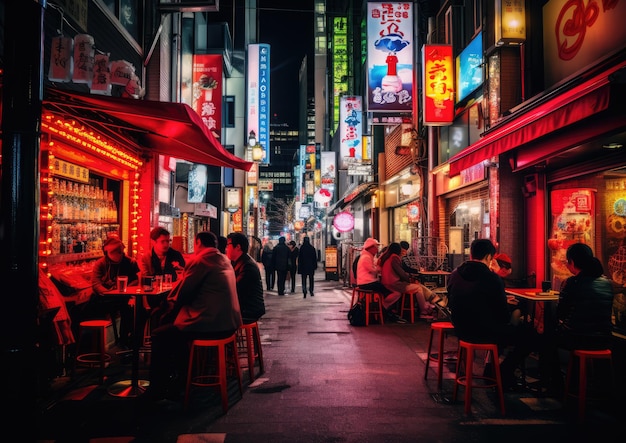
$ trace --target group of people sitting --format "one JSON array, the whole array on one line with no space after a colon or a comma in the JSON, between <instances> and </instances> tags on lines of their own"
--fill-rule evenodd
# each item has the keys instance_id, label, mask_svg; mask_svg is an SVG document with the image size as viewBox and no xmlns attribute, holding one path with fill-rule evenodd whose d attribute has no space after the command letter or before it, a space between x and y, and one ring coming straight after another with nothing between
<instances>
[{"instance_id":1,"label":"group of people sitting","mask_svg":"<svg viewBox=\"0 0 626 443\"><path fill-rule=\"evenodd\" d=\"M375 239L370 237L364 243L361 253L356 259L355 274L357 287L374 291L383 297L382 304L386 322L406 323L405 319L398 315L398 305L404 293L416 297L421 319L432 319L435 311L435 303L439 301L439 297L433 292L414 278L419 271L408 266L407 262L401 259L407 254L409 247L407 242L400 243L394 242L379 252L381 244Z\"/></svg>"},{"instance_id":2,"label":"group of people sitting","mask_svg":"<svg viewBox=\"0 0 626 443\"><path fill-rule=\"evenodd\" d=\"M152 348L152 359L150 367L150 386L146 398L157 400L169 396L178 396L184 384L190 341L194 339L218 339L228 337L235 333L242 324L256 321L265 314L264 290L258 263L248 254L249 240L244 233L230 233L226 238L225 253L221 253L218 236L208 231L197 233L194 239L194 253L186 261L182 254L170 247L170 233L162 227L155 227L150 234L152 245L151 251L138 262L124 253L124 245L118 237L108 238L103 247L104 256L95 263L93 272L94 298L96 303L115 303L120 312L120 337L123 341L129 339L132 333L133 308L137 308L137 314L150 319ZM106 293L114 287L117 276L126 275L129 279L129 286L137 285L139 276L143 273L149 275L172 274L173 288L166 299L144 306L134 306L134 298L107 297Z\"/></svg>"},{"instance_id":3,"label":"group of people sitting","mask_svg":"<svg viewBox=\"0 0 626 443\"><path fill-rule=\"evenodd\" d=\"M545 324L542 331L536 330L532 322L517 321L508 303L502 276L510 274L510 258L498 264L496 257L502 259L489 239L476 239L470 245L470 259L452 271L447 284L449 306L456 336L461 340L472 342L498 344L505 353L505 358L500 364L503 387L514 388L518 385L515 372L531 352L538 352L541 383L544 390L557 396L561 395L564 387L558 350L585 349L604 349L609 347L612 335L611 313L613 298L612 284L603 274L603 267L588 245L581 243L571 244L566 251L567 267L572 276L565 280L560 290L555 322ZM493 368L489 365L484 370L492 375Z\"/></svg>"}]
</instances>

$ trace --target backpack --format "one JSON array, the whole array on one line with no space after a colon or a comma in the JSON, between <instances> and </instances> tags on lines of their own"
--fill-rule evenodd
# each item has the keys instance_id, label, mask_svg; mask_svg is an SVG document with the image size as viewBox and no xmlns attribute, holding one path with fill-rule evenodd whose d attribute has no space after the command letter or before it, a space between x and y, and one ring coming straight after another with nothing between
<instances>
[{"instance_id":1,"label":"backpack","mask_svg":"<svg viewBox=\"0 0 626 443\"><path fill-rule=\"evenodd\" d=\"M360 302L357 302L348 312L347 317L349 321L352 326L366 326L366 321L365 310Z\"/></svg>"}]
</instances>

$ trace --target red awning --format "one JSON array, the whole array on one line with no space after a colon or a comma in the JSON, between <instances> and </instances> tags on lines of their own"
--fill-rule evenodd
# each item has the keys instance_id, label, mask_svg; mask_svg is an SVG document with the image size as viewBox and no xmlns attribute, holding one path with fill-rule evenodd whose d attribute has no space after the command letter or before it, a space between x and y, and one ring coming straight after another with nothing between
<instances>
[{"instance_id":1,"label":"red awning","mask_svg":"<svg viewBox=\"0 0 626 443\"><path fill-rule=\"evenodd\" d=\"M215 137L194 110L186 104L96 96L57 90L49 90L43 106L53 111L61 110L66 114L75 115L77 119L85 118L94 121L93 115L87 118L87 114L93 113L104 116L97 124L120 130L120 122L125 122L122 129L134 133L137 138L136 143L152 152L170 156L195 163L239 169L249 171L253 163L244 160L228 152Z\"/></svg>"},{"instance_id":2,"label":"red awning","mask_svg":"<svg viewBox=\"0 0 626 443\"><path fill-rule=\"evenodd\" d=\"M610 100L610 85L609 76L614 72L624 67L626 63L621 63L548 101L500 126L492 132L449 159L449 175L453 176L470 167L488 159L536 140L541 137L574 124L608 109Z\"/></svg>"}]
</instances>

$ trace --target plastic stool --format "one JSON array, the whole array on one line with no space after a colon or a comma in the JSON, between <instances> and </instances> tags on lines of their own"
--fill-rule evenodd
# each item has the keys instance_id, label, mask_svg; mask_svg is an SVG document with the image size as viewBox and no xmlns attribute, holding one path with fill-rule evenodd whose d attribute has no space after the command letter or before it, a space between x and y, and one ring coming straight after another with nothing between
<instances>
[{"instance_id":1,"label":"plastic stool","mask_svg":"<svg viewBox=\"0 0 626 443\"><path fill-rule=\"evenodd\" d=\"M404 317L404 312L407 311L410 313L410 322L415 324L415 309L416 311L415 301L416 293L403 293L402 296L400 306L400 317ZM406 305L407 297L409 302L407 307Z\"/></svg>"},{"instance_id":2,"label":"plastic stool","mask_svg":"<svg viewBox=\"0 0 626 443\"><path fill-rule=\"evenodd\" d=\"M430 337L426 362L426 366L424 375L424 379L427 379L430 362L437 363L438 367L437 378L438 382L437 383L438 388L441 389L442 385L442 377L444 358L444 347L445 335L454 331L454 327L452 323L448 321L443 321L439 322L435 322L431 323ZM438 354L432 354L432 349L434 334L436 330L438 333Z\"/></svg>"},{"instance_id":3,"label":"plastic stool","mask_svg":"<svg viewBox=\"0 0 626 443\"><path fill-rule=\"evenodd\" d=\"M596 350L571 350L566 378L564 398L565 404L569 396L578 397L578 418L581 422L584 419L585 413L587 382L587 369L588 363L593 364L593 360L608 360L610 365L612 386L614 386L614 379L612 359L612 353L610 349ZM574 367L574 362L576 358L579 360L579 368L578 395L569 393L569 388L571 381L571 377Z\"/></svg>"},{"instance_id":4,"label":"plastic stool","mask_svg":"<svg viewBox=\"0 0 626 443\"><path fill-rule=\"evenodd\" d=\"M188 409L191 387L200 387L219 386L223 411L225 414L228 410L227 369L231 368L235 370L235 374L237 378L240 395L243 395L242 379L237 348L237 332L227 338L221 339L197 339L191 341L189 359L189 363L183 407L185 411ZM214 360L210 359L210 352L213 347L217 353ZM209 371L210 368L216 368L215 374ZM231 354L228 353L230 347Z\"/></svg>"},{"instance_id":5,"label":"plastic stool","mask_svg":"<svg viewBox=\"0 0 626 443\"><path fill-rule=\"evenodd\" d=\"M111 361L111 357L106 351L106 332L107 328L112 326L111 320L89 320L79 323L79 331L76 349L77 355L75 361L75 366L84 366L93 367L97 365L100 367L100 384L104 383L104 371L106 364ZM94 352L78 354L81 350L81 342L83 341L84 333L90 332L94 335L93 343L95 347Z\"/></svg>"},{"instance_id":6,"label":"plastic stool","mask_svg":"<svg viewBox=\"0 0 626 443\"><path fill-rule=\"evenodd\" d=\"M363 300L364 304L365 311L366 317L366 326L369 325L370 315L378 315L379 320L380 324L384 324L384 318L383 314L382 301L383 297L378 293L373 290L362 289L357 287L355 289L356 293L357 301ZM370 311L370 307L371 303L377 303L378 307L378 311Z\"/></svg>"},{"instance_id":7,"label":"plastic stool","mask_svg":"<svg viewBox=\"0 0 626 443\"><path fill-rule=\"evenodd\" d=\"M498 346L495 344L475 343L459 340L458 359L457 364L456 377L453 395L453 401L456 401L458 388L459 385L465 386L465 413L469 414L471 410L472 388L487 388L496 387L498 392L501 412L504 417L505 413L505 408L503 390L499 361ZM492 360L495 373L495 377L479 376L473 374L474 353L479 350L483 351L487 351L487 356L491 355ZM478 384L474 383L474 379L483 380L485 383ZM461 370L462 362L465 367L465 373L461 376Z\"/></svg>"},{"instance_id":8,"label":"plastic stool","mask_svg":"<svg viewBox=\"0 0 626 443\"><path fill-rule=\"evenodd\" d=\"M259 361L259 375L264 374L264 366L260 335L257 321L249 323L245 323L237 330L237 336L239 349L247 356L249 377L251 384L255 379L255 375L254 368L256 359Z\"/></svg>"}]
</instances>

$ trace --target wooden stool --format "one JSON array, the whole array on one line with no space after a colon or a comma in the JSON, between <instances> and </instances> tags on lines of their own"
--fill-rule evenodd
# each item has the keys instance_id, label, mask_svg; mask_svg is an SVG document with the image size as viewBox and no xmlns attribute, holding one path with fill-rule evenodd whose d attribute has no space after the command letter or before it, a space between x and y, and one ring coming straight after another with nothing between
<instances>
[{"instance_id":1,"label":"wooden stool","mask_svg":"<svg viewBox=\"0 0 626 443\"><path fill-rule=\"evenodd\" d=\"M426 362L426 366L424 375L424 379L427 379L429 364L431 361L438 364L438 388L441 389L442 385L442 377L444 358L444 342L446 334L448 334L454 331L454 327L452 323L448 321L443 321L439 322L435 322L431 323L430 337ZM438 331L438 354L431 354L434 335L435 331Z\"/></svg>"},{"instance_id":2,"label":"wooden stool","mask_svg":"<svg viewBox=\"0 0 626 443\"><path fill-rule=\"evenodd\" d=\"M188 408L191 386L200 387L219 386L222 406L224 413L228 411L227 369L234 369L237 378L240 395L243 395L242 379L237 348L237 332L229 337L222 339L200 339L192 340L190 345L189 362L183 407L186 412ZM214 360L210 358L210 352L212 348L217 352ZM210 368L216 369L211 373ZM229 347L232 354L229 355Z\"/></svg>"},{"instance_id":3,"label":"wooden stool","mask_svg":"<svg viewBox=\"0 0 626 443\"><path fill-rule=\"evenodd\" d=\"M100 367L100 384L104 383L104 371L106 364L111 361L111 357L106 351L106 336L107 328L112 326L111 320L88 320L80 323L77 343L76 348L76 353L75 366L84 366L93 367L97 365ZM84 334L88 332L92 334L92 345L91 352L80 354L81 350L81 344L84 338Z\"/></svg>"},{"instance_id":4,"label":"wooden stool","mask_svg":"<svg viewBox=\"0 0 626 443\"><path fill-rule=\"evenodd\" d=\"M579 421L583 421L585 414L587 382L587 368L589 362L592 366L594 360L608 360L611 373L611 382L614 387L614 378L612 360L612 353L610 349L596 350L578 350L571 350L566 379L564 397L564 403L567 403L568 396L578 397L578 417ZM578 395L569 393L569 387L576 357L579 361L579 366Z\"/></svg>"},{"instance_id":5,"label":"wooden stool","mask_svg":"<svg viewBox=\"0 0 626 443\"><path fill-rule=\"evenodd\" d=\"M259 375L264 374L264 366L260 335L258 326L258 322L244 323L237 331L238 351L242 349L247 358L250 383L251 383L255 380L255 375L254 371L255 361L259 360Z\"/></svg>"},{"instance_id":6,"label":"wooden stool","mask_svg":"<svg viewBox=\"0 0 626 443\"><path fill-rule=\"evenodd\" d=\"M355 289L356 293L357 301L363 301L365 310L366 318L366 326L369 325L370 315L378 315L379 321L380 324L384 324L384 318L383 313L382 302L383 298L381 294L377 293L373 290L362 289L357 287ZM371 303L377 303L378 307L378 311L370 311L370 307Z\"/></svg>"},{"instance_id":7,"label":"wooden stool","mask_svg":"<svg viewBox=\"0 0 626 443\"><path fill-rule=\"evenodd\" d=\"M459 340L458 358L455 384L453 394L453 401L456 401L458 388L459 384L465 386L465 413L469 414L471 410L472 388L487 388L496 387L499 395L500 407L502 415L505 415L505 408L503 390L499 361L498 346L495 344L473 343ZM478 376L473 374L474 353L479 350L487 351L487 355L491 354L493 365L495 372L495 377ZM461 370L462 362L465 367L465 373L461 376ZM484 383L478 384L474 383L474 379L483 380Z\"/></svg>"}]
</instances>

